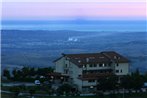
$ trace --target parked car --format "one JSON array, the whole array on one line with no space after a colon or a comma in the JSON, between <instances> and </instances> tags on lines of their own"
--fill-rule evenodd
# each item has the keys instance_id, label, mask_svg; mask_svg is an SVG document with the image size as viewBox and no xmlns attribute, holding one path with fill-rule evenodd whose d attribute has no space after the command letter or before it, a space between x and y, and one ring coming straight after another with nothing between
<instances>
[{"instance_id":1,"label":"parked car","mask_svg":"<svg viewBox=\"0 0 147 98\"><path fill-rule=\"evenodd\" d=\"M34 81L35 85L40 85L41 84L39 80L36 80Z\"/></svg>"}]
</instances>

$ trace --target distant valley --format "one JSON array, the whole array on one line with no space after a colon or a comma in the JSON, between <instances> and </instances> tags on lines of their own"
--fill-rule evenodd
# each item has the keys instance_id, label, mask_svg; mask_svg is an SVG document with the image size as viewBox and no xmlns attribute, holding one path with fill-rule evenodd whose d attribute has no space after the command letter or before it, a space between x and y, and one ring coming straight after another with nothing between
<instances>
[{"instance_id":1,"label":"distant valley","mask_svg":"<svg viewBox=\"0 0 147 98\"><path fill-rule=\"evenodd\" d=\"M62 55L60 54L63 53L88 53L106 51L115 51L127 57L131 62L131 68L130 66L131 71L136 70L134 69L138 68L143 72L147 71L147 32L107 32L99 32L101 31L95 32L76 31L62 30L53 31L43 30L2 30L1 33L1 48L2 46L1 52L2 68L7 68L11 67L14 68L20 66L25 66L42 67L53 66L55 65L51 62Z\"/></svg>"}]
</instances>

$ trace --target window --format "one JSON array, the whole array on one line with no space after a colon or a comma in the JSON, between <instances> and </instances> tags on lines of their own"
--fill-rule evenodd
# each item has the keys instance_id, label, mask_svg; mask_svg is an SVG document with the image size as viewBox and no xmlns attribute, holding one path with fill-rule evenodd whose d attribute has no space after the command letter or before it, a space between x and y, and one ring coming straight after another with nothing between
<instances>
[{"instance_id":1,"label":"window","mask_svg":"<svg viewBox=\"0 0 147 98\"><path fill-rule=\"evenodd\" d=\"M95 82L95 80L88 80L88 82Z\"/></svg>"},{"instance_id":2,"label":"window","mask_svg":"<svg viewBox=\"0 0 147 98\"><path fill-rule=\"evenodd\" d=\"M122 74L122 69L120 71Z\"/></svg>"},{"instance_id":3,"label":"window","mask_svg":"<svg viewBox=\"0 0 147 98\"><path fill-rule=\"evenodd\" d=\"M108 66L111 67L111 63L109 63Z\"/></svg>"},{"instance_id":4,"label":"window","mask_svg":"<svg viewBox=\"0 0 147 98\"><path fill-rule=\"evenodd\" d=\"M107 64L104 64L105 67L107 67Z\"/></svg>"},{"instance_id":5,"label":"window","mask_svg":"<svg viewBox=\"0 0 147 98\"><path fill-rule=\"evenodd\" d=\"M80 77L81 77L81 75L77 75Z\"/></svg>"},{"instance_id":6,"label":"window","mask_svg":"<svg viewBox=\"0 0 147 98\"><path fill-rule=\"evenodd\" d=\"M119 65L117 62L116 66L118 67Z\"/></svg>"},{"instance_id":7,"label":"window","mask_svg":"<svg viewBox=\"0 0 147 98\"><path fill-rule=\"evenodd\" d=\"M65 67L67 68L68 65L66 63Z\"/></svg>"},{"instance_id":8,"label":"window","mask_svg":"<svg viewBox=\"0 0 147 98\"><path fill-rule=\"evenodd\" d=\"M67 57L64 59L68 60Z\"/></svg>"},{"instance_id":9,"label":"window","mask_svg":"<svg viewBox=\"0 0 147 98\"><path fill-rule=\"evenodd\" d=\"M99 64L99 67L102 67L102 64Z\"/></svg>"},{"instance_id":10,"label":"window","mask_svg":"<svg viewBox=\"0 0 147 98\"><path fill-rule=\"evenodd\" d=\"M105 64L103 62L102 66L105 67Z\"/></svg>"},{"instance_id":11,"label":"window","mask_svg":"<svg viewBox=\"0 0 147 98\"><path fill-rule=\"evenodd\" d=\"M94 67L97 67L97 64L93 64Z\"/></svg>"},{"instance_id":12,"label":"window","mask_svg":"<svg viewBox=\"0 0 147 98\"><path fill-rule=\"evenodd\" d=\"M64 70L64 73L67 74L68 74L68 70Z\"/></svg>"},{"instance_id":13,"label":"window","mask_svg":"<svg viewBox=\"0 0 147 98\"><path fill-rule=\"evenodd\" d=\"M81 67L86 68L86 64Z\"/></svg>"},{"instance_id":14,"label":"window","mask_svg":"<svg viewBox=\"0 0 147 98\"><path fill-rule=\"evenodd\" d=\"M90 63L89 67L93 67L92 63L91 65Z\"/></svg>"},{"instance_id":15,"label":"window","mask_svg":"<svg viewBox=\"0 0 147 98\"><path fill-rule=\"evenodd\" d=\"M116 70L116 73L119 73L119 70Z\"/></svg>"}]
</instances>

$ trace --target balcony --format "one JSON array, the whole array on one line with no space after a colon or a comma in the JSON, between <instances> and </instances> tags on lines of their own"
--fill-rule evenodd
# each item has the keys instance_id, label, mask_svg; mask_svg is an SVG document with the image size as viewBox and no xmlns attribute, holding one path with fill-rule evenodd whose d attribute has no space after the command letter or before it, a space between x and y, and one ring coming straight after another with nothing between
<instances>
[{"instance_id":1,"label":"balcony","mask_svg":"<svg viewBox=\"0 0 147 98\"><path fill-rule=\"evenodd\" d=\"M112 73L114 71L111 69L102 69L98 70L83 70L83 74L98 74L105 73L103 74L107 73L105 74L109 73Z\"/></svg>"},{"instance_id":2,"label":"balcony","mask_svg":"<svg viewBox=\"0 0 147 98\"><path fill-rule=\"evenodd\" d=\"M78 79L85 80L96 80L101 77L106 77L114 75L113 73L86 73L82 75L80 75L79 74Z\"/></svg>"}]
</instances>

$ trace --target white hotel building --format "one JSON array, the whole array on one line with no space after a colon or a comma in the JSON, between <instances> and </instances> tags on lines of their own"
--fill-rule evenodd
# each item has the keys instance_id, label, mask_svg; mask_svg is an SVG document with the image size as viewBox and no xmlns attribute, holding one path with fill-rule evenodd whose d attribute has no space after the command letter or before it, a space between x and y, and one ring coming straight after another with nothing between
<instances>
[{"instance_id":1,"label":"white hotel building","mask_svg":"<svg viewBox=\"0 0 147 98\"><path fill-rule=\"evenodd\" d=\"M104 51L106 52L94 53L76 54L62 54L62 56L54 61L55 65L55 73L60 73L60 75L69 77L68 78L68 83L75 85L76 85L79 91L83 91L85 92L90 90L88 89L96 89L96 86L98 82L98 78L102 76L104 77L114 75L121 76L129 74L129 60L124 57L121 55L113 51Z\"/></svg>"}]
</instances>

